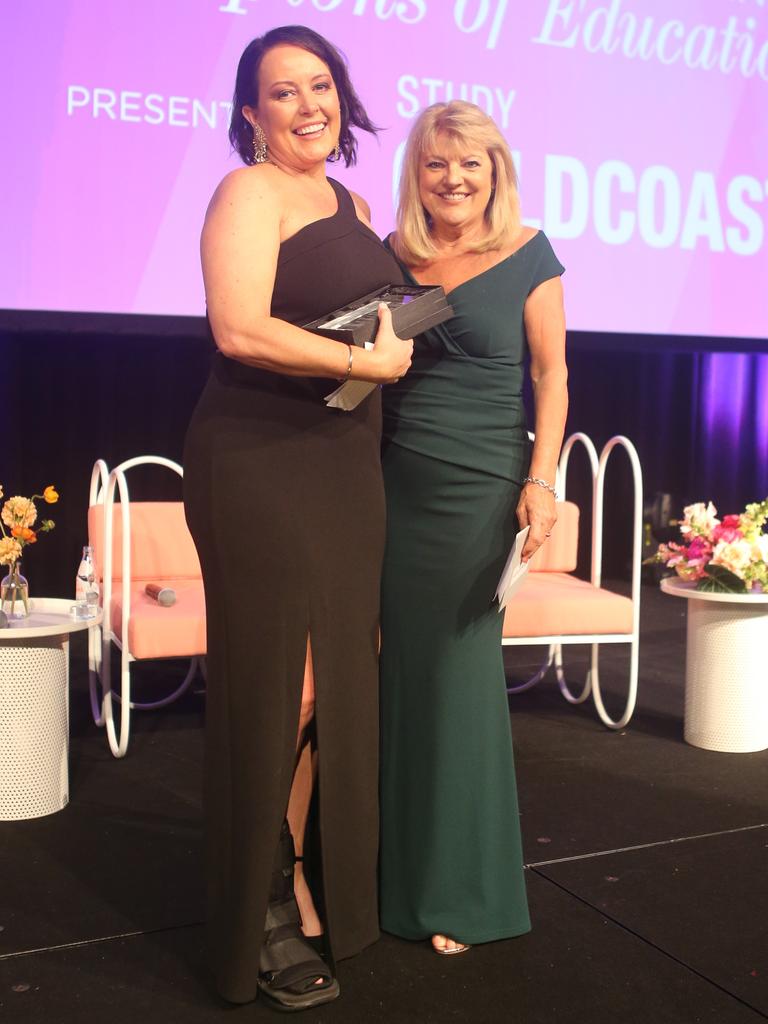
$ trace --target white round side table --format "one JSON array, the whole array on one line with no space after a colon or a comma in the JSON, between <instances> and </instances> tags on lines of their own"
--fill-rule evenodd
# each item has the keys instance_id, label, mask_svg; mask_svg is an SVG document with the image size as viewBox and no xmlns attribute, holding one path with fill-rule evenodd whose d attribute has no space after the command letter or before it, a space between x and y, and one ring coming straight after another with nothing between
<instances>
[{"instance_id":1,"label":"white round side table","mask_svg":"<svg viewBox=\"0 0 768 1024\"><path fill-rule=\"evenodd\" d=\"M69 613L73 600L38 597L30 601L30 615L24 620L12 620L9 628L0 629L0 820L17 820L38 817L63 809L68 802L69 680L69 633L93 628L100 623L102 613L88 620L73 620Z\"/></svg>"},{"instance_id":2,"label":"white round side table","mask_svg":"<svg viewBox=\"0 0 768 1024\"><path fill-rule=\"evenodd\" d=\"M768 593L731 594L697 591L694 584L671 576L660 581L662 592L688 599L684 736L687 743L711 750L730 752L755 752L768 747Z\"/></svg>"}]
</instances>

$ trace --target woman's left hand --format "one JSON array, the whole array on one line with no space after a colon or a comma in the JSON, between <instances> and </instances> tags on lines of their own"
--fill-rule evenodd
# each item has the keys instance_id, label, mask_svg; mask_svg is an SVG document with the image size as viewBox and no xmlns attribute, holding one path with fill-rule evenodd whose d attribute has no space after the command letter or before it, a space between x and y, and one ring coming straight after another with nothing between
<instances>
[{"instance_id":1,"label":"woman's left hand","mask_svg":"<svg viewBox=\"0 0 768 1024\"><path fill-rule=\"evenodd\" d=\"M555 497L552 492L545 489L539 485L529 483L523 487L516 511L521 530L530 525L528 536L522 554L522 561L527 562L549 535L557 519Z\"/></svg>"}]
</instances>

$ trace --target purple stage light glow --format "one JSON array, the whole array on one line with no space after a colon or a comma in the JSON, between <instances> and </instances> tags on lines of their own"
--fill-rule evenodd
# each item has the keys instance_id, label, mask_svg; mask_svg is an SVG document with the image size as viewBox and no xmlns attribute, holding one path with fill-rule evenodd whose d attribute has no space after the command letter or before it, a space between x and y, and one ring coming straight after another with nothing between
<instances>
[{"instance_id":1,"label":"purple stage light glow","mask_svg":"<svg viewBox=\"0 0 768 1024\"><path fill-rule=\"evenodd\" d=\"M696 453L697 477L704 494L714 500L721 512L734 512L747 501L760 500L768 494L768 354L713 353L700 355L701 379L699 390L701 429Z\"/></svg>"},{"instance_id":2,"label":"purple stage light glow","mask_svg":"<svg viewBox=\"0 0 768 1024\"><path fill-rule=\"evenodd\" d=\"M760 493L768 494L768 357L764 355L755 356L755 378L756 412L754 424L754 434L759 466L762 474L763 486Z\"/></svg>"}]
</instances>

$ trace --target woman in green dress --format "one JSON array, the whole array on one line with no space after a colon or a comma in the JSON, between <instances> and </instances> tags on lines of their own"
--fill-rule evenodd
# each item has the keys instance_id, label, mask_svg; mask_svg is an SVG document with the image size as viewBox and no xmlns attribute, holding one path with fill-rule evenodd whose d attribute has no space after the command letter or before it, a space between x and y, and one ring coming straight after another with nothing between
<instances>
[{"instance_id":1,"label":"woman in green dress","mask_svg":"<svg viewBox=\"0 0 768 1024\"><path fill-rule=\"evenodd\" d=\"M453 319L417 338L410 374L384 391L384 469L388 522L382 597L381 703L382 707L382 777L381 917L383 929L411 940L430 938L436 953L460 953L472 944L519 935L530 929L524 879L512 745L501 648L502 617L492 597L517 530L531 526L522 556L526 561L544 541L555 521L554 478L568 408L561 267L544 233L521 225L515 170L509 148L494 122L475 105L457 101L426 108L414 125L405 152L397 229L388 242L413 281L443 285L454 310ZM535 443L529 442L521 391L527 353L535 402Z\"/></svg>"}]
</instances>

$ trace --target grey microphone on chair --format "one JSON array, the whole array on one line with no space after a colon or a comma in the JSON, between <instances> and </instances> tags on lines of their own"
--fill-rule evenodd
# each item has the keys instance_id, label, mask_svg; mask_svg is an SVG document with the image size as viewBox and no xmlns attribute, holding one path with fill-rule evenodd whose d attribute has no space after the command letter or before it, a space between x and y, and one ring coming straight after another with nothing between
<instances>
[{"instance_id":1,"label":"grey microphone on chair","mask_svg":"<svg viewBox=\"0 0 768 1024\"><path fill-rule=\"evenodd\" d=\"M163 607L171 607L176 601L176 592L173 588L160 586L159 584L149 583L145 587L145 593Z\"/></svg>"}]
</instances>

